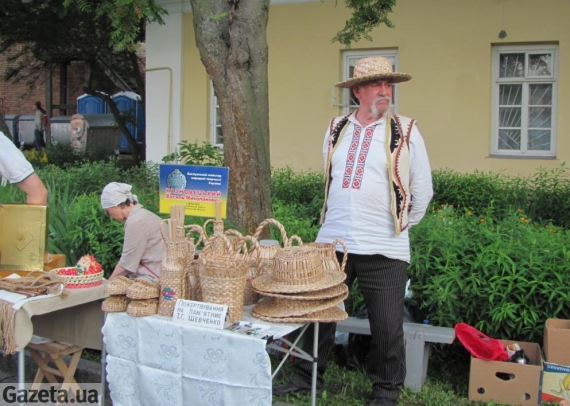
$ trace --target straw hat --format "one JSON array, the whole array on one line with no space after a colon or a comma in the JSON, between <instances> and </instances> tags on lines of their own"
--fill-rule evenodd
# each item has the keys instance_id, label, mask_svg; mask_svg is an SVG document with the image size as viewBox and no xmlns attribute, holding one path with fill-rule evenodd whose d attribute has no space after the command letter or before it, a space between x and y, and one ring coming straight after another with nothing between
<instances>
[{"instance_id":1,"label":"straw hat","mask_svg":"<svg viewBox=\"0 0 570 406\"><path fill-rule=\"evenodd\" d=\"M345 280L347 274L339 272L325 272L323 268L322 261L318 253L313 247L305 246L293 246L283 248L276 253L274 259L274 266L272 271L258 277L252 281L252 286L257 292L291 293L310 292L322 290L335 286Z\"/></svg>"},{"instance_id":2,"label":"straw hat","mask_svg":"<svg viewBox=\"0 0 570 406\"><path fill-rule=\"evenodd\" d=\"M259 314L255 311L255 307L252 311L253 316L260 319L272 322L283 323L303 323L303 324L311 322L336 322L344 320L349 316L344 310L334 306L327 309L318 311L301 316L283 317L270 317Z\"/></svg>"},{"instance_id":3,"label":"straw hat","mask_svg":"<svg viewBox=\"0 0 570 406\"><path fill-rule=\"evenodd\" d=\"M282 317L301 316L330 308L336 305L348 296L348 291L346 293L338 296L326 299L298 300L281 298L267 297L258 302L253 309L258 315L270 317Z\"/></svg>"},{"instance_id":4,"label":"straw hat","mask_svg":"<svg viewBox=\"0 0 570 406\"><path fill-rule=\"evenodd\" d=\"M386 58L382 57L368 57L357 60L354 67L353 77L345 81L338 83L334 86L344 88L350 88L358 84L365 82L384 79L388 80L392 83L399 83L408 81L413 77L410 75L405 73L393 72L392 66L392 62Z\"/></svg>"},{"instance_id":5,"label":"straw hat","mask_svg":"<svg viewBox=\"0 0 570 406\"><path fill-rule=\"evenodd\" d=\"M348 293L348 287L345 283L341 283L332 287L317 291L311 292L307 292L296 294L277 293L271 292L260 292L264 296L272 297L289 299L294 300L304 300L327 299L339 296Z\"/></svg>"}]
</instances>

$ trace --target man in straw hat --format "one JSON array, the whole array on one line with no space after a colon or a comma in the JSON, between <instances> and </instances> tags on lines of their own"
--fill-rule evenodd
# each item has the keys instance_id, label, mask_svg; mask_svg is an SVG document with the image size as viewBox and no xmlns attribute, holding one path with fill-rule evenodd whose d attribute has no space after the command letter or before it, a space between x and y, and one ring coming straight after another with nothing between
<instances>
[{"instance_id":1,"label":"man in straw hat","mask_svg":"<svg viewBox=\"0 0 570 406\"><path fill-rule=\"evenodd\" d=\"M333 118L326 132L323 150L325 165L325 203L321 216L322 225L316 242L330 243L339 237L345 241L349 252L346 267L348 287L356 277L367 306L371 329L371 346L367 364L367 375L373 382L373 399L370 405L383 406L396 405L406 375L404 337L403 330L406 271L410 258L408 229L422 219L433 194L431 172L427 152L415 120L395 114L392 110L392 88L394 84L409 81L410 74L394 72L390 61L382 57L368 57L356 61L353 77L336 85L342 88L350 88L359 102L359 109L346 116ZM295 392L307 392L311 386L312 363L300 360L295 364L297 372L290 382L273 388L273 394L280 395ZM324 387L323 376L327 361L334 345L335 323L321 323L319 333L318 388L321 392ZM304 340L304 349L310 353L313 339L311 330Z\"/></svg>"}]
</instances>

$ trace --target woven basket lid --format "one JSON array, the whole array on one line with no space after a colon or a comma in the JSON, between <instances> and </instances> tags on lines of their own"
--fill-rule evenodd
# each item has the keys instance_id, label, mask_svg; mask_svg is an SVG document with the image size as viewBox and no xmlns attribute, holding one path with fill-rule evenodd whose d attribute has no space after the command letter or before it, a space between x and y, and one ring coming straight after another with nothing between
<instances>
[{"instance_id":1,"label":"woven basket lid","mask_svg":"<svg viewBox=\"0 0 570 406\"><path fill-rule=\"evenodd\" d=\"M304 300L300 301L281 298L268 297L263 299L256 304L253 309L258 314L269 317L283 317L300 316L329 308L336 305L347 297L348 293L327 299L322 299Z\"/></svg>"},{"instance_id":2,"label":"woven basket lid","mask_svg":"<svg viewBox=\"0 0 570 406\"><path fill-rule=\"evenodd\" d=\"M260 315L253 308L252 313L254 317L264 320L277 323L298 323L321 322L336 322L344 320L348 317L348 314L343 310L335 306L329 308L311 313L302 316L280 317L271 317Z\"/></svg>"},{"instance_id":3,"label":"woven basket lid","mask_svg":"<svg viewBox=\"0 0 570 406\"><path fill-rule=\"evenodd\" d=\"M252 282L252 286L257 290L261 292L275 292L288 293L309 292L321 290L334 286L343 281L346 277L345 273L335 272L325 272L320 255L314 247L304 246L293 246L283 248L276 253L274 259L274 265L272 271L265 274L257 278Z\"/></svg>"},{"instance_id":4,"label":"woven basket lid","mask_svg":"<svg viewBox=\"0 0 570 406\"><path fill-rule=\"evenodd\" d=\"M284 298L292 300L307 300L322 299L326 299L338 296L348 292L348 287L345 283L340 283L332 287L317 291L310 292L306 292L298 294L277 293L271 292L264 292L256 291L264 296L280 298Z\"/></svg>"}]
</instances>

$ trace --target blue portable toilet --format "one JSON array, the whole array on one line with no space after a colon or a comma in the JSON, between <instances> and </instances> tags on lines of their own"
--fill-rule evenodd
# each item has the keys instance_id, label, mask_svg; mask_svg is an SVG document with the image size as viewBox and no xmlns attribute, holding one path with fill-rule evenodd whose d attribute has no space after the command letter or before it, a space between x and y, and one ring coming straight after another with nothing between
<instances>
[{"instance_id":1,"label":"blue portable toilet","mask_svg":"<svg viewBox=\"0 0 570 406\"><path fill-rule=\"evenodd\" d=\"M120 112L125 113L130 112L134 117L135 124L131 123L127 123L127 127L134 136L139 146L142 145L144 137L145 125L144 114L140 97L139 95L133 92L126 91L124 92L120 92L112 96L112 98L115 102ZM121 133L120 150L122 152L126 152L130 151L130 147L125 135Z\"/></svg>"},{"instance_id":2,"label":"blue portable toilet","mask_svg":"<svg viewBox=\"0 0 570 406\"><path fill-rule=\"evenodd\" d=\"M103 114L107 113L107 107L103 99L88 94L84 94L84 95L77 97L77 112L80 114Z\"/></svg>"}]
</instances>

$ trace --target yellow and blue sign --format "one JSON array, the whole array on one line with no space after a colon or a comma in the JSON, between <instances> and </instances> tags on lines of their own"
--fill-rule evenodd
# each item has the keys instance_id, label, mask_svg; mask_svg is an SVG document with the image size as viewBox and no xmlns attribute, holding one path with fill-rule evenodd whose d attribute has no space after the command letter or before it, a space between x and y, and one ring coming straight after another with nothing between
<instances>
[{"instance_id":1,"label":"yellow and blue sign","mask_svg":"<svg viewBox=\"0 0 570 406\"><path fill-rule=\"evenodd\" d=\"M225 167L202 166L174 164L161 164L159 170L159 212L164 213L170 213L170 206L175 205L185 204L185 215L208 217L216 217L216 204L220 203L220 214L222 218L226 218L227 207L229 168Z\"/></svg>"}]
</instances>

